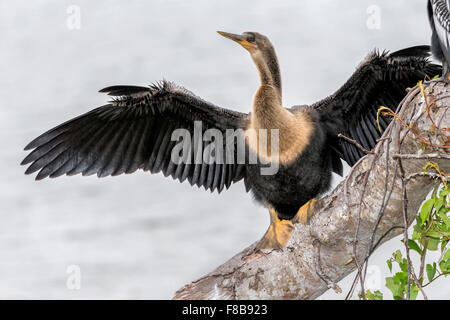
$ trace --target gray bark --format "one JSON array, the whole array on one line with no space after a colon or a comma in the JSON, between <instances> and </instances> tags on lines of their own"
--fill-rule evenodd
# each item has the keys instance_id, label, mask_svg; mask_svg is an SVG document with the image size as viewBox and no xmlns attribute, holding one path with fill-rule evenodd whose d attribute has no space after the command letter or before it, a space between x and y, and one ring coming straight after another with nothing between
<instances>
[{"instance_id":1,"label":"gray bark","mask_svg":"<svg viewBox=\"0 0 450 320\"><path fill-rule=\"evenodd\" d=\"M373 154L368 154L355 165L345 180L340 183L334 190L322 199L320 209L306 225L296 224L288 244L283 250L261 251L255 253L253 244L210 273L178 290L173 299L315 299L330 288L339 289L335 284L356 269L358 265L362 265L371 244L382 243L403 232L402 201L402 180L398 170L393 170L398 160L392 157L396 154L437 155L438 159L401 159L406 176L409 176L406 187L407 194L408 224L412 222L422 202L438 181L431 176L422 176L415 174L422 172L425 164L429 161L436 161L443 172L450 172L449 149L432 147L422 142L398 121L393 121L376 147ZM407 123L414 122L414 131L431 143L440 146L449 145L448 134L436 128L427 113L424 99L417 88L410 91L400 105L398 115ZM436 107L430 108L429 113L438 128L448 128L450 123L450 114L447 109L450 104L449 85L438 81L433 81L424 85L429 89L428 99L436 98ZM392 186L391 197L382 210L383 200L387 198ZM373 230L381 211L383 214L374 233ZM355 235L358 227L358 234L355 248Z\"/></svg>"}]
</instances>

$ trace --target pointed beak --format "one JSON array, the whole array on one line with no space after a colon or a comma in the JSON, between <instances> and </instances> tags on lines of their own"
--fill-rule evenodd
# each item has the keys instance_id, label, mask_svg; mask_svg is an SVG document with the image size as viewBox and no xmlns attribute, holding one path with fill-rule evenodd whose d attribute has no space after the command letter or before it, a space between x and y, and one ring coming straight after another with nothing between
<instances>
[{"instance_id":1,"label":"pointed beak","mask_svg":"<svg viewBox=\"0 0 450 320\"><path fill-rule=\"evenodd\" d=\"M221 31L217 31L218 33L224 37L232 40L239 43L242 41L244 41L244 39L242 35L239 35L226 32Z\"/></svg>"},{"instance_id":2,"label":"pointed beak","mask_svg":"<svg viewBox=\"0 0 450 320\"><path fill-rule=\"evenodd\" d=\"M238 43L246 49L250 51L256 49L256 45L247 41L244 36L230 33L221 31L217 31L218 33L224 37L232 40Z\"/></svg>"}]
</instances>

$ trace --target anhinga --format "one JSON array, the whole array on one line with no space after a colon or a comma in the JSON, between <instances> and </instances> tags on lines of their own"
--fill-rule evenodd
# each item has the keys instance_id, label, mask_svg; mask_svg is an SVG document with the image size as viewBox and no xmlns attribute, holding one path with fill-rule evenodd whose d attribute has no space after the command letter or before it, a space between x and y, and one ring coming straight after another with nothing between
<instances>
[{"instance_id":1,"label":"anhinga","mask_svg":"<svg viewBox=\"0 0 450 320\"><path fill-rule=\"evenodd\" d=\"M223 36L237 42L249 52L259 72L261 84L254 97L251 114L247 114L220 108L201 99L185 89L165 81L149 87L129 86L113 86L100 90L116 98L112 102L66 122L42 134L27 145L24 150L34 149L21 164L31 164L26 171L27 175L40 170L35 179L77 174L90 175L95 173L100 177L130 173L140 169L154 173L161 172L181 181L187 180L193 185L220 192L235 182L244 180L247 191L251 190L256 200L269 208L272 223L257 248L278 248L287 244L294 221L307 221L311 201L329 189L332 171L342 175L341 157L352 166L365 154L359 148L338 138L339 133L353 139L367 149L373 148L380 137L376 119L377 108L382 105L396 106L405 95L405 89L415 85L419 80L439 74L442 68L429 62L429 46L412 47L389 54L373 52L362 62L348 81L334 94L310 106L283 107L281 77L275 50L267 37L255 32L246 32L241 35L219 32ZM212 153L210 161L172 161L171 154L177 142L170 138L175 129L186 129L193 145L198 142L192 136L196 134L194 121L201 121L202 134L211 129L220 130L225 136L227 129L250 131L254 129L277 130L279 135L278 160L269 154L269 161L278 161L279 168L275 175L263 175L260 170L267 163L238 163L236 147L232 159L225 159L225 153ZM258 134L245 137L245 147L248 152L258 152ZM195 148L188 148L186 160L198 159ZM389 119L381 117L380 124L383 131L388 125ZM207 142L203 140L200 145L205 146Z\"/></svg>"},{"instance_id":2,"label":"anhinga","mask_svg":"<svg viewBox=\"0 0 450 320\"><path fill-rule=\"evenodd\" d=\"M428 16L432 31L431 48L433 55L442 62L443 70L444 80L448 82L450 81L449 75L450 69L449 70L450 60L450 0L428 0Z\"/></svg>"}]
</instances>

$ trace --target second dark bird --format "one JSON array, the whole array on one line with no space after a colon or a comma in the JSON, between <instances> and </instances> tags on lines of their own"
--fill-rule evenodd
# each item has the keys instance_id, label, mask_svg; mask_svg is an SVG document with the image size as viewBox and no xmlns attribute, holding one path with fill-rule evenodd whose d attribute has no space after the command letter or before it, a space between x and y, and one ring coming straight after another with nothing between
<instances>
[{"instance_id":1,"label":"second dark bird","mask_svg":"<svg viewBox=\"0 0 450 320\"><path fill-rule=\"evenodd\" d=\"M432 30L431 47L432 52L435 57L442 62L443 68L443 77L446 82L450 82L449 75L450 71L449 67L450 63L450 0L428 0L428 14L430 25Z\"/></svg>"}]
</instances>

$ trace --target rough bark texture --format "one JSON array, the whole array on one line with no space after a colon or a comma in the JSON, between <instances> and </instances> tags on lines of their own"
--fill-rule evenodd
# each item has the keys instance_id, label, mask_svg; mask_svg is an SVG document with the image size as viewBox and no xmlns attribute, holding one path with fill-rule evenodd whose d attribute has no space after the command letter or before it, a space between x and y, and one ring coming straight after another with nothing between
<instances>
[{"instance_id":1,"label":"rough bark texture","mask_svg":"<svg viewBox=\"0 0 450 320\"><path fill-rule=\"evenodd\" d=\"M255 252L253 244L207 275L183 287L175 293L174 299L315 299L331 287L339 291L335 284L357 268L356 262L361 265L369 249L371 243L384 242L403 232L402 205L402 181L396 166L395 154L440 154L448 158L435 160L443 172L450 172L449 149L432 147L422 142L407 128L399 121L393 121L376 147L373 154L369 154L354 166L350 174L329 194L322 199L321 207L306 225L296 224L288 245L280 251ZM450 90L447 84L437 81L433 81L424 85L428 90L428 100L436 99L436 106L431 108L426 113L426 104L418 88L411 90L400 106L399 117L407 123L414 122L414 131L432 144L442 146L449 145L448 133L435 128L448 128L450 123L450 114L447 109L450 104ZM428 177L416 176L407 182L408 223L412 222L421 204L437 181ZM430 159L403 159L402 164L406 175L422 172L424 166ZM391 195L374 234L373 231L387 193L391 190L392 182L394 182ZM354 252L355 233L359 224L358 235ZM390 230L396 226L401 227Z\"/></svg>"}]
</instances>

